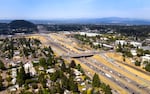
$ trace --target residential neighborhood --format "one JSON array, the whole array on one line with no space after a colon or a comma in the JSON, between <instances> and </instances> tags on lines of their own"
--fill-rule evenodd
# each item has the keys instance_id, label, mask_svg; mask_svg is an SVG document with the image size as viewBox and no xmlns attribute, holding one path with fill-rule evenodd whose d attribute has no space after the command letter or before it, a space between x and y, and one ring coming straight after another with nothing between
<instances>
[{"instance_id":1,"label":"residential neighborhood","mask_svg":"<svg viewBox=\"0 0 150 94\"><path fill-rule=\"evenodd\" d=\"M1 39L1 51L0 72L1 70L0 77L1 80L0 85L0 90L2 90L0 93L10 94L33 94L31 93L38 94L53 94L57 93L62 94L72 94L72 93L76 94L80 93L93 92L97 93L104 92L103 88L100 88L100 83L99 75L97 78L93 78L93 80L97 79L96 83L97 85L97 81L99 81L99 85L97 86L93 83L92 79L85 74L84 71L80 65L81 64L76 64L74 60L65 62L61 57L55 55L53 51L50 46L42 46L42 43L38 39L22 37L13 37L15 38L10 37L12 38ZM103 87L107 87L110 91L106 91L111 93L111 88L103 83ZM93 87L97 87L96 89ZM71 63L66 63L69 62Z\"/></svg>"}]
</instances>

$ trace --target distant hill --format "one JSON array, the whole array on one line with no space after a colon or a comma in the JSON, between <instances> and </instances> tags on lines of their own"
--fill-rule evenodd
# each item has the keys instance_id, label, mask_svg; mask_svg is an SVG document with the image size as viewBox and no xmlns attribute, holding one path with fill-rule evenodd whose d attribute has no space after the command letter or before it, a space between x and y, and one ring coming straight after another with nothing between
<instances>
[{"instance_id":1,"label":"distant hill","mask_svg":"<svg viewBox=\"0 0 150 94\"><path fill-rule=\"evenodd\" d=\"M28 21L22 20L15 20L9 23L10 29L15 29L26 28L27 29L32 28L36 28L36 25Z\"/></svg>"},{"instance_id":2,"label":"distant hill","mask_svg":"<svg viewBox=\"0 0 150 94\"><path fill-rule=\"evenodd\" d=\"M0 22L0 34L8 34L23 33L31 33L35 31L37 31L37 26L31 22L23 20L15 20L11 21L7 20L5 21L3 20L1 24Z\"/></svg>"}]
</instances>

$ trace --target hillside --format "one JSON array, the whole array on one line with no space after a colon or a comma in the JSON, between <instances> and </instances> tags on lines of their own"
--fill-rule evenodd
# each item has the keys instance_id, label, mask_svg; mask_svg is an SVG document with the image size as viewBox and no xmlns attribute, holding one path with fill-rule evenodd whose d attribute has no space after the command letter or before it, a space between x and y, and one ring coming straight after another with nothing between
<instances>
[{"instance_id":1,"label":"hillside","mask_svg":"<svg viewBox=\"0 0 150 94\"><path fill-rule=\"evenodd\" d=\"M37 29L36 25L28 21L22 20L16 20L12 21L9 23L2 24L1 22L0 27L0 34L8 34L23 33L31 33L35 31L37 31Z\"/></svg>"},{"instance_id":2,"label":"hillside","mask_svg":"<svg viewBox=\"0 0 150 94\"><path fill-rule=\"evenodd\" d=\"M35 27L37 26L32 23L28 21L22 20L15 20L11 22L10 21L9 25L11 29L15 29L24 28L37 28Z\"/></svg>"}]
</instances>

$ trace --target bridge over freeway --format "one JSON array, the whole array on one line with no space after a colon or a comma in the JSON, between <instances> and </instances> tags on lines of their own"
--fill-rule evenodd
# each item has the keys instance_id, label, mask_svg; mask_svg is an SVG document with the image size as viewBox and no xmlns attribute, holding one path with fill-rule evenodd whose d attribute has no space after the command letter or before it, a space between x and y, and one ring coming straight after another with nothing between
<instances>
[{"instance_id":1,"label":"bridge over freeway","mask_svg":"<svg viewBox=\"0 0 150 94\"><path fill-rule=\"evenodd\" d=\"M79 53L70 54L63 56L66 57L77 58L90 57L96 54L99 54L101 52L91 52L87 53L83 53L77 54Z\"/></svg>"}]
</instances>

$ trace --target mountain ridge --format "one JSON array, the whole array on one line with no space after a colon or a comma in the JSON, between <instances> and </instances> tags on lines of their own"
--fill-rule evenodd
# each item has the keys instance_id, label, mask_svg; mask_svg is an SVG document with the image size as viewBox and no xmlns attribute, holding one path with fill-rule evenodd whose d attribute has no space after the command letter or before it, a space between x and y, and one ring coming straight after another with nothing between
<instances>
[{"instance_id":1,"label":"mountain ridge","mask_svg":"<svg viewBox=\"0 0 150 94\"><path fill-rule=\"evenodd\" d=\"M113 17L105 17L103 18L85 18L69 19L59 19L43 20L33 20L31 19L27 20L35 24L123 24L138 25L150 25L150 20L143 19L129 18ZM9 23L13 20L0 20L0 23Z\"/></svg>"}]
</instances>

